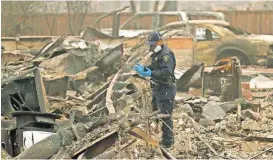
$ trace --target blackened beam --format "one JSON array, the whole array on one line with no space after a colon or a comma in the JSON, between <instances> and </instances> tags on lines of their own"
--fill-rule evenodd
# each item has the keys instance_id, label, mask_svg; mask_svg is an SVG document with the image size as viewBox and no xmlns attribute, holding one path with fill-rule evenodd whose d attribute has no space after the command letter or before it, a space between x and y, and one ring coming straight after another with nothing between
<instances>
[{"instance_id":1,"label":"blackened beam","mask_svg":"<svg viewBox=\"0 0 273 160\"><path fill-rule=\"evenodd\" d=\"M41 75L40 71L39 69L35 67L36 69L34 71L34 75L36 87L37 94L40 110L42 112L47 112L47 106L48 102L46 93L45 89Z\"/></svg>"},{"instance_id":2,"label":"blackened beam","mask_svg":"<svg viewBox=\"0 0 273 160\"><path fill-rule=\"evenodd\" d=\"M32 61L38 58L43 56L47 53L50 53L51 52L62 43L63 43L63 42L68 35L69 34L65 34L65 35L60 36L57 40L51 43L50 43L43 48L39 51L40 53L32 59ZM52 57L50 56L52 55L48 56L48 58Z\"/></svg>"},{"instance_id":3,"label":"blackened beam","mask_svg":"<svg viewBox=\"0 0 273 160\"><path fill-rule=\"evenodd\" d=\"M103 83L105 84L89 96L85 99L89 100L94 99L98 94L102 94L100 93L102 92L109 87L111 81L107 81L109 82Z\"/></svg>"}]
</instances>

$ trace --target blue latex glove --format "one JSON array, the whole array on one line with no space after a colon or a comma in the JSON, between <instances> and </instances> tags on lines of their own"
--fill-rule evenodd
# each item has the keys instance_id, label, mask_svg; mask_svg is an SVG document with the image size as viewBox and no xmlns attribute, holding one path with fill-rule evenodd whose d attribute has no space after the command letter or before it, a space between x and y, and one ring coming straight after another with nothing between
<instances>
[{"instance_id":1,"label":"blue latex glove","mask_svg":"<svg viewBox=\"0 0 273 160\"><path fill-rule=\"evenodd\" d=\"M146 67L146 71L142 70L144 71L139 72L139 75L142 77L151 77L151 75L152 71L150 69Z\"/></svg>"},{"instance_id":2,"label":"blue latex glove","mask_svg":"<svg viewBox=\"0 0 273 160\"><path fill-rule=\"evenodd\" d=\"M138 63L139 64L136 64L133 68L136 72L141 73L139 72L144 71L144 66L143 65Z\"/></svg>"}]
</instances>

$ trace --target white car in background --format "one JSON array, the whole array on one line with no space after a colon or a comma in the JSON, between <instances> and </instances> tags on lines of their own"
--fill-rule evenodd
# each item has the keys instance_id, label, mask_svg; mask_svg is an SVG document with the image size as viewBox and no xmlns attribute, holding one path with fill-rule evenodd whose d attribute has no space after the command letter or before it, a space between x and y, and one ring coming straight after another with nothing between
<instances>
[{"instance_id":1,"label":"white car in background","mask_svg":"<svg viewBox=\"0 0 273 160\"><path fill-rule=\"evenodd\" d=\"M216 20L227 21L227 19L222 12L180 12L174 11L176 12L141 12L137 13L122 24L119 29L119 33L118 36L130 37L134 37L139 35L139 34L147 32L164 26L169 23L178 21L199 20ZM112 35L112 28L108 28L99 30L102 32L108 35ZM151 23L147 23L148 20Z\"/></svg>"}]
</instances>

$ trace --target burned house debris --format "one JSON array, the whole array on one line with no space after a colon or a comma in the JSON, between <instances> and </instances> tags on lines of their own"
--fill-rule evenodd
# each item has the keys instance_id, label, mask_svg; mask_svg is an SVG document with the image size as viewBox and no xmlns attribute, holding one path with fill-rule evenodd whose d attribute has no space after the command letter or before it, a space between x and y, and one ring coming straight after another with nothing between
<instances>
[{"instance_id":1,"label":"burned house debris","mask_svg":"<svg viewBox=\"0 0 273 160\"><path fill-rule=\"evenodd\" d=\"M196 53L182 60L184 52L178 52L178 65L175 72L176 84L179 91L175 99L175 107L173 112L175 144L167 149L161 146L158 141L160 134L158 128L163 123L162 119L171 115L162 114L158 111L153 111L150 105L151 95L150 81L137 75L132 69L136 63L147 64L151 55L142 38L147 36L146 32L139 36L142 41L133 47L128 45L128 37L121 37L113 30L114 36L109 36L92 27L87 27L80 38L66 35L48 38L46 43L36 51L22 50L10 51L1 49L2 64L1 85L2 96L1 101L1 131L2 157L4 151L6 158L25 159L114 159L120 158L133 159L143 158L148 159L156 158L160 159L213 158L233 159L258 158L272 159L273 129L273 105L273 70L269 68L246 66L241 66L240 57L235 56L218 58L212 65L204 61L187 68L179 67L184 65L184 61L193 62L192 57L202 61ZM168 41L167 45L175 45L172 40L185 33L168 26L159 29L162 33L164 41ZM191 21L187 24L198 24L215 28L223 26L229 27L228 22L211 20L202 21ZM124 9L121 9L108 15L114 15ZM177 26L183 26L184 22L179 22ZM179 37L176 42L180 42Z\"/></svg>"}]
</instances>

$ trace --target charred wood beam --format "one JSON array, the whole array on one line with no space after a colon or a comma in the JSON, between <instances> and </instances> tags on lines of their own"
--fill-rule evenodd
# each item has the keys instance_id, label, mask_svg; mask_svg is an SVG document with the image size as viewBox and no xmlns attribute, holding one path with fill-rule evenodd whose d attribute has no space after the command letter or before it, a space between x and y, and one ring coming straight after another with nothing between
<instances>
[{"instance_id":1,"label":"charred wood beam","mask_svg":"<svg viewBox=\"0 0 273 160\"><path fill-rule=\"evenodd\" d=\"M103 100L106 96L106 89L101 92L95 97L94 98L94 99L90 100L92 101L87 104L87 108L89 108L89 109L94 105L98 103Z\"/></svg>"},{"instance_id":2,"label":"charred wood beam","mask_svg":"<svg viewBox=\"0 0 273 160\"><path fill-rule=\"evenodd\" d=\"M68 35L69 34L65 34L65 35L60 36L58 39L50 44L50 43L41 49L39 54L32 59L32 61L33 63L36 58L36 61L39 57L46 56L48 58L50 58L55 48L59 46L60 44L64 42L64 41ZM39 63L35 65L37 65L40 63L38 62ZM45 55L48 54L48 56Z\"/></svg>"},{"instance_id":3,"label":"charred wood beam","mask_svg":"<svg viewBox=\"0 0 273 160\"><path fill-rule=\"evenodd\" d=\"M92 112L87 115L85 115L80 118L76 119L77 122L86 123L90 122L90 119L93 118L99 117L107 112L107 108L106 107L102 107Z\"/></svg>"},{"instance_id":4,"label":"charred wood beam","mask_svg":"<svg viewBox=\"0 0 273 160\"><path fill-rule=\"evenodd\" d=\"M84 102L85 102L85 100L78 97L77 96L69 95L67 98L68 100L73 99L78 100Z\"/></svg>"},{"instance_id":5,"label":"charred wood beam","mask_svg":"<svg viewBox=\"0 0 273 160\"><path fill-rule=\"evenodd\" d=\"M122 71L121 68L115 75L113 79L112 79L110 84L107 90L106 97L106 106L109 112L109 114L112 114L116 112L115 109L115 107L113 105L113 100L111 99L113 92L113 88L115 84L116 80L117 82L118 77Z\"/></svg>"},{"instance_id":6,"label":"charred wood beam","mask_svg":"<svg viewBox=\"0 0 273 160\"><path fill-rule=\"evenodd\" d=\"M260 141L269 142L273 142L273 138L266 137L252 136L248 136L243 134L231 133L227 133L228 135L237 137L241 137L243 139L241 140L248 141Z\"/></svg>"},{"instance_id":7,"label":"charred wood beam","mask_svg":"<svg viewBox=\"0 0 273 160\"><path fill-rule=\"evenodd\" d=\"M47 96L48 100L53 101L65 102L66 100L62 98L55 97Z\"/></svg>"},{"instance_id":8,"label":"charred wood beam","mask_svg":"<svg viewBox=\"0 0 273 160\"><path fill-rule=\"evenodd\" d=\"M100 93L102 92L109 87L111 81L107 81L109 82L103 83L105 84L93 93L87 97L86 96L86 100L90 100L95 98L98 94L102 94Z\"/></svg>"}]
</instances>

